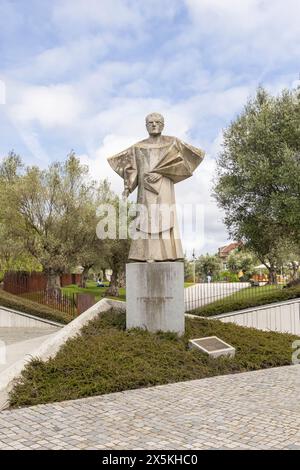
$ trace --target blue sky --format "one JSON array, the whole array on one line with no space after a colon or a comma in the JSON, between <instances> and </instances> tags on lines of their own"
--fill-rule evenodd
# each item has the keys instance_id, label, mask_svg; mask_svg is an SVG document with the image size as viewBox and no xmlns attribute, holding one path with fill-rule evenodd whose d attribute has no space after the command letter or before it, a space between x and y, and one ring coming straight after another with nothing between
<instances>
[{"instance_id":1,"label":"blue sky","mask_svg":"<svg viewBox=\"0 0 300 470\"><path fill-rule=\"evenodd\" d=\"M204 149L207 153L206 158L192 178L175 186L178 203L196 202L204 205L204 231L197 237L191 233L184 234L184 247L189 253L194 246L197 253L215 250L227 242L226 231L222 223L222 215L210 195L215 169L215 159L222 141L222 131L240 110L260 83L274 94L284 87L293 87L299 83L300 63L300 4L298 0L51 0L0 0L0 101L0 158L13 148L27 163L43 166L54 160L62 160L72 148L90 168L93 176L99 178L109 177L115 191L122 191L121 180L113 174L106 161L106 157L145 137L144 116L153 110L164 114L166 123L165 133L177 136Z\"/></svg>"}]
</instances>

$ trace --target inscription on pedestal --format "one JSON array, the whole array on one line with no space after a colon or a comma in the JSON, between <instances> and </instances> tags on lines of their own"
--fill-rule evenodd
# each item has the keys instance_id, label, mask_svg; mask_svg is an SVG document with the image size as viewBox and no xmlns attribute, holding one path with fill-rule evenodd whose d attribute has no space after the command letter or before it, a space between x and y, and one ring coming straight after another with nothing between
<instances>
[{"instance_id":1,"label":"inscription on pedestal","mask_svg":"<svg viewBox=\"0 0 300 470\"><path fill-rule=\"evenodd\" d=\"M126 281L128 286L126 296L126 324L127 328L139 327L144 328L150 331L172 331L180 334L184 334L184 271L182 262L159 262L155 263L129 263L126 267Z\"/></svg>"}]
</instances>

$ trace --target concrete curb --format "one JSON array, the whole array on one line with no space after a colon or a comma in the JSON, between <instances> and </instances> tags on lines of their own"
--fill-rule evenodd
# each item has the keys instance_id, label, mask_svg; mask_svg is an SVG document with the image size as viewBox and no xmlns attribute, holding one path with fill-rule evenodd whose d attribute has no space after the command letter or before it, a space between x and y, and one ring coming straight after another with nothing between
<instances>
[{"instance_id":1,"label":"concrete curb","mask_svg":"<svg viewBox=\"0 0 300 470\"><path fill-rule=\"evenodd\" d=\"M242 314L251 313L255 311L261 311L276 307L276 308L281 307L288 305L296 304L300 303L300 298L294 298L296 299L291 299L286 301L276 302L272 302L274 303L260 305L255 307L250 307L245 309L224 313L219 315L215 315L208 318L214 319L223 318ZM204 317L207 318L209 317Z\"/></svg>"},{"instance_id":2,"label":"concrete curb","mask_svg":"<svg viewBox=\"0 0 300 470\"><path fill-rule=\"evenodd\" d=\"M212 319L212 317L206 317L198 315L191 314L187 313L185 313L185 317L195 319Z\"/></svg>"},{"instance_id":3,"label":"concrete curb","mask_svg":"<svg viewBox=\"0 0 300 470\"><path fill-rule=\"evenodd\" d=\"M0 376L0 392L7 390L12 386L13 382L20 374L26 365L28 363L34 358L38 358L43 361L45 361L56 354L64 343L69 339L74 337L79 333L83 326L103 313L118 306L114 304L119 301L109 301L106 299L102 299L68 324L50 338L46 339L44 343L20 360L15 363L10 367L3 371L3 372Z\"/></svg>"},{"instance_id":4,"label":"concrete curb","mask_svg":"<svg viewBox=\"0 0 300 470\"><path fill-rule=\"evenodd\" d=\"M0 327L16 327L35 326L40 327L38 326L50 325L58 327L62 327L66 326L62 323L55 322L55 321L43 318L26 313L15 310L11 308L5 307L0 305L0 318L1 316L1 311L3 311L17 315L18 320L24 319L24 325L14 324L13 320L9 322L5 321L4 323L3 319L0 319ZM39 325L40 322L43 325Z\"/></svg>"},{"instance_id":5,"label":"concrete curb","mask_svg":"<svg viewBox=\"0 0 300 470\"><path fill-rule=\"evenodd\" d=\"M114 308L118 309L124 312L126 311L126 301L113 300L113 299L104 298L111 307Z\"/></svg>"},{"instance_id":6,"label":"concrete curb","mask_svg":"<svg viewBox=\"0 0 300 470\"><path fill-rule=\"evenodd\" d=\"M186 311L185 316L192 318L215 319L225 318L228 317L242 314L251 313L255 311L260 311L269 309L275 307L283 307L287 305L291 305L296 303L300 303L300 298L293 298L295 299L290 299L285 301L275 302L256 306L229 312L208 316L203 316L192 314L187 312Z\"/></svg>"},{"instance_id":7,"label":"concrete curb","mask_svg":"<svg viewBox=\"0 0 300 470\"><path fill-rule=\"evenodd\" d=\"M300 298L298 298L274 303L266 304L258 306L211 316L205 316L195 315L191 313L185 313L186 318L213 320L217 320L226 323L233 323L243 327L254 328L261 331L272 331L280 333L287 333L299 336L300 332Z\"/></svg>"}]
</instances>

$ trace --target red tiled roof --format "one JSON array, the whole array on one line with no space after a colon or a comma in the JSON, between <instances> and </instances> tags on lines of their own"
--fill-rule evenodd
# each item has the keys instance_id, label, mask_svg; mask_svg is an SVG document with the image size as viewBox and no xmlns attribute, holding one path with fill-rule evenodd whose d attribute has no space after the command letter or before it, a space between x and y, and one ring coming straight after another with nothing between
<instances>
[{"instance_id":1,"label":"red tiled roof","mask_svg":"<svg viewBox=\"0 0 300 470\"><path fill-rule=\"evenodd\" d=\"M219 254L228 254L233 250L237 248L241 245L239 242L232 242L234 243L229 243L231 244L219 248Z\"/></svg>"}]
</instances>

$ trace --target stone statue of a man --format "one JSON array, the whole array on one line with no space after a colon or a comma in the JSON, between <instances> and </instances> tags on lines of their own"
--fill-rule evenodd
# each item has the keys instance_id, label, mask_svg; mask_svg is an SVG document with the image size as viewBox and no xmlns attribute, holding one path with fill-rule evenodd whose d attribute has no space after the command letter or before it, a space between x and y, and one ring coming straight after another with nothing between
<instances>
[{"instance_id":1,"label":"stone statue of a man","mask_svg":"<svg viewBox=\"0 0 300 470\"><path fill-rule=\"evenodd\" d=\"M146 116L146 127L149 134L148 138L137 143L118 154L107 159L110 165L124 180L124 195L125 199L138 186L137 202L144 210L139 210L137 230L141 235L132 240L129 256L129 260L140 262L145 261L174 261L183 259L183 253L177 225L175 202L174 184L188 178L202 161L204 156L203 151L183 142L175 137L165 136L161 134L164 127L164 117L156 112Z\"/></svg>"}]
</instances>

